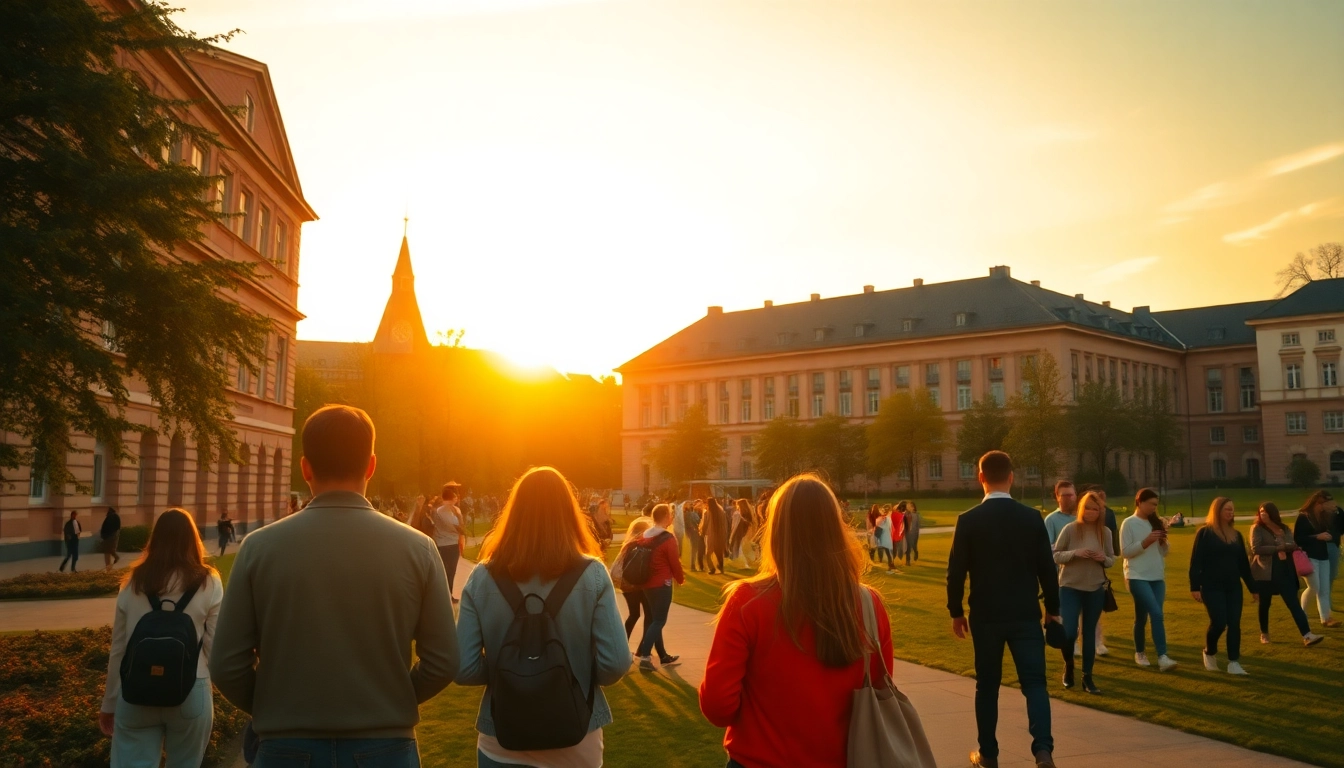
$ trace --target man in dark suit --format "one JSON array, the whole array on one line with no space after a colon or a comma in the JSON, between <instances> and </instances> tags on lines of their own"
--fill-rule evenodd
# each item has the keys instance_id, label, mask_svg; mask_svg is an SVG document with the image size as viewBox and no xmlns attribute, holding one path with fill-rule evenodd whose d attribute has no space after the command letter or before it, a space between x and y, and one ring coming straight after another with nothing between
<instances>
[{"instance_id":1,"label":"man in dark suit","mask_svg":"<svg viewBox=\"0 0 1344 768\"><path fill-rule=\"evenodd\" d=\"M1000 451L990 451L979 460L979 480L986 494L982 503L961 515L957 521L948 565L947 590L953 633L962 640L970 632L975 654L976 689L975 706L980 750L970 753L971 765L997 768L999 752L996 731L1004 649L1010 650L1026 702L1033 753L1038 767L1053 768L1050 704L1046 684L1044 638L1038 594L1043 595L1048 621L1059 621L1059 599L1056 567L1045 525L1039 512L1012 499L1013 471L1010 456ZM969 623L964 614L963 594L967 574L971 582Z\"/></svg>"}]
</instances>

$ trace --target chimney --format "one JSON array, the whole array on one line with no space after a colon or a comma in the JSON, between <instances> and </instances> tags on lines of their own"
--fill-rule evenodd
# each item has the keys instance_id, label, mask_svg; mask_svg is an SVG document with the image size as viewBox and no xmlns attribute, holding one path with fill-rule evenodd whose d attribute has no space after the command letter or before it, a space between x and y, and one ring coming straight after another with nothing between
<instances>
[{"instance_id":1,"label":"chimney","mask_svg":"<svg viewBox=\"0 0 1344 768\"><path fill-rule=\"evenodd\" d=\"M1111 307L1111 302L1108 300L1102 302L1102 306L1107 308Z\"/></svg>"},{"instance_id":2,"label":"chimney","mask_svg":"<svg viewBox=\"0 0 1344 768\"><path fill-rule=\"evenodd\" d=\"M1030 284L1035 287L1040 287L1040 280L1031 280Z\"/></svg>"},{"instance_id":3,"label":"chimney","mask_svg":"<svg viewBox=\"0 0 1344 768\"><path fill-rule=\"evenodd\" d=\"M1144 305L1146 306L1137 306L1133 308L1132 313L1133 315L1146 318L1150 315L1150 306Z\"/></svg>"},{"instance_id":4,"label":"chimney","mask_svg":"<svg viewBox=\"0 0 1344 768\"><path fill-rule=\"evenodd\" d=\"M712 317L713 316L721 316L723 313L723 306L709 306L707 310L707 315Z\"/></svg>"},{"instance_id":5,"label":"chimney","mask_svg":"<svg viewBox=\"0 0 1344 768\"><path fill-rule=\"evenodd\" d=\"M810 302L818 302L822 299L819 293L812 293L810 296Z\"/></svg>"},{"instance_id":6,"label":"chimney","mask_svg":"<svg viewBox=\"0 0 1344 768\"><path fill-rule=\"evenodd\" d=\"M922 287L924 283L923 279L919 278L915 278L913 282L913 287Z\"/></svg>"},{"instance_id":7,"label":"chimney","mask_svg":"<svg viewBox=\"0 0 1344 768\"><path fill-rule=\"evenodd\" d=\"M875 289L873 285L864 285L863 288L863 294L873 294Z\"/></svg>"},{"instance_id":8,"label":"chimney","mask_svg":"<svg viewBox=\"0 0 1344 768\"><path fill-rule=\"evenodd\" d=\"M764 303L764 307L767 308L772 308L773 306L773 301L771 300L765 300Z\"/></svg>"},{"instance_id":9,"label":"chimney","mask_svg":"<svg viewBox=\"0 0 1344 768\"><path fill-rule=\"evenodd\" d=\"M1079 301L1083 301L1084 299L1084 295L1083 293L1079 293L1074 296L1075 300Z\"/></svg>"},{"instance_id":10,"label":"chimney","mask_svg":"<svg viewBox=\"0 0 1344 768\"><path fill-rule=\"evenodd\" d=\"M1006 278L1011 277L1011 271L1009 266L1003 265L991 267L989 270L989 277Z\"/></svg>"}]
</instances>

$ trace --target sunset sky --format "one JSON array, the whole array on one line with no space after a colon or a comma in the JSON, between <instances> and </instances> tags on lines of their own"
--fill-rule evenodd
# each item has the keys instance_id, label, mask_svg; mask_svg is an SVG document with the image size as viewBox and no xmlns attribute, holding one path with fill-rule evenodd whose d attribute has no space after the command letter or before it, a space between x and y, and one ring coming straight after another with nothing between
<instances>
[{"instance_id":1,"label":"sunset sky","mask_svg":"<svg viewBox=\"0 0 1344 768\"><path fill-rule=\"evenodd\" d=\"M226 47L268 64L307 198L322 218L303 229L299 336L307 339L369 340L379 323L407 211L418 292L428 331L466 328L465 343L575 372L604 373L702 316L708 304L738 309L826 296L983 275L996 263L1063 293L1165 309L1266 298L1274 294L1274 273L1296 253L1344 234L1344 3L1332 2L776 2L547 2L540 0L180 0L179 24L204 34L241 26L246 32Z\"/></svg>"}]
</instances>

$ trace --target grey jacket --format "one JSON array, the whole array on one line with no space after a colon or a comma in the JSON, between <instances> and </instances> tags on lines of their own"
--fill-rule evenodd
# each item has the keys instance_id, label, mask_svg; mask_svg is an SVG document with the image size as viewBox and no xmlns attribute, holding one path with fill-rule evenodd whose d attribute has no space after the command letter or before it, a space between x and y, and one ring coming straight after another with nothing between
<instances>
[{"instance_id":1,"label":"grey jacket","mask_svg":"<svg viewBox=\"0 0 1344 768\"><path fill-rule=\"evenodd\" d=\"M1291 559L1291 553L1298 548L1291 531L1284 527L1277 536L1265 526L1256 524L1251 527L1251 551L1250 565L1253 578L1257 581L1271 581L1273 576L1273 563L1279 552L1285 552ZM1286 563L1291 568L1296 569L1290 558ZM1294 581L1297 572L1293 569Z\"/></svg>"},{"instance_id":2,"label":"grey jacket","mask_svg":"<svg viewBox=\"0 0 1344 768\"><path fill-rule=\"evenodd\" d=\"M629 671L633 660L616 602L614 587L606 567L594 558L559 611L557 623L573 673L587 695L591 679L595 678L599 686L613 685ZM473 569L463 589L457 628L461 664L456 680L459 685L486 685L476 724L479 733L497 736L490 712L491 693L488 683L488 659L497 654L513 618L512 610L482 563ZM614 720L602 690L595 692L589 732L605 726ZM524 595L534 593L543 598L549 595L556 580L544 582L535 577L517 584Z\"/></svg>"}]
</instances>

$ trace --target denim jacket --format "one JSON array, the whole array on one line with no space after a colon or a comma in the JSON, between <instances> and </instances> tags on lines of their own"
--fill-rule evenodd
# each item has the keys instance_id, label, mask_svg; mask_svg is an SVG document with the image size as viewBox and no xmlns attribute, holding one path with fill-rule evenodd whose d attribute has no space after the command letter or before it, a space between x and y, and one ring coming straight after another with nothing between
<instances>
[{"instance_id":1,"label":"denim jacket","mask_svg":"<svg viewBox=\"0 0 1344 768\"><path fill-rule=\"evenodd\" d=\"M586 694L594 676L599 686L613 685L630 670L632 658L622 620L617 609L614 588L606 567L595 559L586 569L562 607L556 621L573 672ZM456 682L460 685L486 685L476 724L479 733L497 736L490 712L491 692L489 687L487 659L497 654L513 618L512 610L482 562L473 569L463 589L457 628L461 660ZM611 723L614 718L600 688L595 694L589 732ZM544 599L549 594L556 580L544 582L534 577L518 585L523 594L535 593Z\"/></svg>"}]
</instances>

